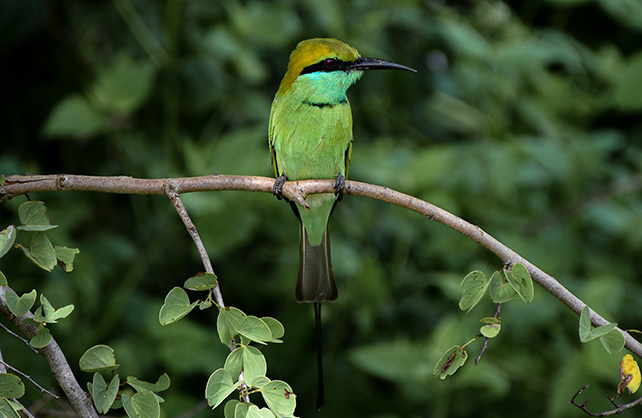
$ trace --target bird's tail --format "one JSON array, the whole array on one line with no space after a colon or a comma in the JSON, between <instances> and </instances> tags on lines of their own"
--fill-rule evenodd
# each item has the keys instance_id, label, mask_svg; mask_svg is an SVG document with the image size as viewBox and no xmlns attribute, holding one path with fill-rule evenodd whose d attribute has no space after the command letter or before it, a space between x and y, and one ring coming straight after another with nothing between
<instances>
[{"instance_id":1,"label":"bird's tail","mask_svg":"<svg viewBox=\"0 0 642 418\"><path fill-rule=\"evenodd\" d=\"M310 244L305 226L301 223L302 230L301 234L300 261L299 272L296 290L296 297L299 302L316 302L333 301L337 299L338 294L333 275L330 256L330 245L329 234L327 228L321 243L315 246Z\"/></svg>"}]
</instances>

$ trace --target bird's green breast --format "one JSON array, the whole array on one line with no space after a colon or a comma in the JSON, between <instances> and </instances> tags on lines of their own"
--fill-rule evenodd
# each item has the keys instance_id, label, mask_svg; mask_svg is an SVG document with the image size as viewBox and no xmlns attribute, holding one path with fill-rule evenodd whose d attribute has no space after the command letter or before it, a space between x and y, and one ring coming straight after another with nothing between
<instances>
[{"instance_id":1,"label":"bird's green breast","mask_svg":"<svg viewBox=\"0 0 642 418\"><path fill-rule=\"evenodd\" d=\"M345 153L352 139L352 119L350 106L345 94L332 102L318 99L328 99L323 97L297 94L294 90L293 94L277 97L273 104L271 119L270 134L279 175L284 174L291 180L314 178L334 178L340 174L345 175L346 166Z\"/></svg>"}]
</instances>

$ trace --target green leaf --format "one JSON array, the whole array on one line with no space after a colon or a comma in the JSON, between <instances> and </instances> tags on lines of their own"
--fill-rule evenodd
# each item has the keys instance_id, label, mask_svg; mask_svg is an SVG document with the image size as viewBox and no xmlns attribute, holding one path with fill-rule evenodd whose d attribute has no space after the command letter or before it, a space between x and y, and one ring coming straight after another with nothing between
<instances>
[{"instance_id":1,"label":"green leaf","mask_svg":"<svg viewBox=\"0 0 642 418\"><path fill-rule=\"evenodd\" d=\"M0 270L0 286L8 286L8 282L5 275Z\"/></svg>"},{"instance_id":2,"label":"green leaf","mask_svg":"<svg viewBox=\"0 0 642 418\"><path fill-rule=\"evenodd\" d=\"M99 107L110 112L123 113L127 114L133 112L139 108L152 90L156 69L150 61L136 61L128 55L122 53L115 56L112 62L99 73L96 81L91 90L90 96Z\"/></svg>"},{"instance_id":3,"label":"green leaf","mask_svg":"<svg viewBox=\"0 0 642 418\"><path fill-rule=\"evenodd\" d=\"M9 289L5 292L5 297L7 305L9 309L15 316L20 317L25 315L32 308L34 304L36 299L37 293L35 289L28 293L26 293L19 297L13 290Z\"/></svg>"},{"instance_id":4,"label":"green leaf","mask_svg":"<svg viewBox=\"0 0 642 418\"><path fill-rule=\"evenodd\" d=\"M261 319L267 324L271 332L273 338L268 342L277 343L281 343L280 337L281 339L285 332L284 326L280 322L274 318L270 317L262 317Z\"/></svg>"},{"instance_id":5,"label":"green leaf","mask_svg":"<svg viewBox=\"0 0 642 418\"><path fill-rule=\"evenodd\" d=\"M158 398L152 392L146 391L138 392L131 397L125 394L122 395L122 403L128 416L132 418L160 418L160 406Z\"/></svg>"},{"instance_id":6,"label":"green leaf","mask_svg":"<svg viewBox=\"0 0 642 418\"><path fill-rule=\"evenodd\" d=\"M495 271L491 277L489 291L490 296L493 303L504 303L516 297L517 297L517 292L513 287L508 281L503 270L501 271Z\"/></svg>"},{"instance_id":7,"label":"green leaf","mask_svg":"<svg viewBox=\"0 0 642 418\"><path fill-rule=\"evenodd\" d=\"M248 409L253 404L249 403L241 402L235 399L232 399L226 403L224 410L224 414L225 418L245 418L247 414Z\"/></svg>"},{"instance_id":8,"label":"green leaf","mask_svg":"<svg viewBox=\"0 0 642 418\"><path fill-rule=\"evenodd\" d=\"M127 383L139 392L147 390L153 392L159 392L167 390L170 386L170 377L165 373L161 375L156 383L153 383L142 381L132 376L127 376Z\"/></svg>"},{"instance_id":9,"label":"green leaf","mask_svg":"<svg viewBox=\"0 0 642 418\"><path fill-rule=\"evenodd\" d=\"M203 291L211 289L217 286L217 275L210 273L200 273L195 276L188 278L184 283L183 287L189 290L198 291Z\"/></svg>"},{"instance_id":10,"label":"green leaf","mask_svg":"<svg viewBox=\"0 0 642 418\"><path fill-rule=\"evenodd\" d=\"M38 349L46 347L52 340L51 332L45 327L40 327L37 331L35 335L29 342L31 346Z\"/></svg>"},{"instance_id":11,"label":"green leaf","mask_svg":"<svg viewBox=\"0 0 642 418\"><path fill-rule=\"evenodd\" d=\"M238 334L242 323L246 316L247 315L237 308L231 307L225 307L219 311L219 314L217 318L217 329L221 342L225 345L229 347L231 346L233 337Z\"/></svg>"},{"instance_id":12,"label":"green leaf","mask_svg":"<svg viewBox=\"0 0 642 418\"><path fill-rule=\"evenodd\" d=\"M243 321L239 330L239 333L252 341L263 343L272 339L272 334L269 327L264 321L259 318L255 316L247 316Z\"/></svg>"},{"instance_id":13,"label":"green leaf","mask_svg":"<svg viewBox=\"0 0 642 418\"><path fill-rule=\"evenodd\" d=\"M80 251L76 248L71 248L60 246L55 246L54 248L56 257L59 264L63 267L66 272L71 272L73 269L73 262L75 257Z\"/></svg>"},{"instance_id":14,"label":"green leaf","mask_svg":"<svg viewBox=\"0 0 642 418\"><path fill-rule=\"evenodd\" d=\"M19 210L19 218L22 224L16 229L27 231L46 231L58 227L58 225L51 225L50 221L46 213L46 207L43 201L27 201L20 205Z\"/></svg>"},{"instance_id":15,"label":"green leaf","mask_svg":"<svg viewBox=\"0 0 642 418\"><path fill-rule=\"evenodd\" d=\"M193 309L197 306L198 301L194 302L190 304L189 298L186 292L181 287L174 287L167 295L159 313L159 322L164 326L170 324L179 320L189 313Z\"/></svg>"},{"instance_id":16,"label":"green leaf","mask_svg":"<svg viewBox=\"0 0 642 418\"><path fill-rule=\"evenodd\" d=\"M18 245L30 260L39 267L45 270L50 271L56 266L56 257L54 248L47 236L40 232L37 232L33 235L30 247L28 249L19 244Z\"/></svg>"},{"instance_id":17,"label":"green leaf","mask_svg":"<svg viewBox=\"0 0 642 418\"><path fill-rule=\"evenodd\" d=\"M271 381L270 379L265 376L259 376L255 378L254 378L252 382L251 383L251 387L258 388L265 386L265 385Z\"/></svg>"},{"instance_id":18,"label":"green leaf","mask_svg":"<svg viewBox=\"0 0 642 418\"><path fill-rule=\"evenodd\" d=\"M267 375L267 365L264 355L255 347L249 346L245 346L242 351L243 365L243 377L248 386L253 386L253 381L258 377Z\"/></svg>"},{"instance_id":19,"label":"green leaf","mask_svg":"<svg viewBox=\"0 0 642 418\"><path fill-rule=\"evenodd\" d=\"M619 72L615 87L615 99L620 108L630 111L638 111L642 109L642 95L639 94L642 89L642 53L639 53L630 58L623 70Z\"/></svg>"},{"instance_id":20,"label":"green leaf","mask_svg":"<svg viewBox=\"0 0 642 418\"><path fill-rule=\"evenodd\" d=\"M263 408L259 409L258 406L254 405L250 405L246 416L248 418L275 418L276 416L272 411L266 408Z\"/></svg>"},{"instance_id":21,"label":"green leaf","mask_svg":"<svg viewBox=\"0 0 642 418\"><path fill-rule=\"evenodd\" d=\"M16 230L13 225L9 225L9 226L0 232L0 259L10 250L13 245L15 241L16 234Z\"/></svg>"},{"instance_id":22,"label":"green leaf","mask_svg":"<svg viewBox=\"0 0 642 418\"><path fill-rule=\"evenodd\" d=\"M449 349L442 357L433 370L433 376L439 376L443 381L446 377L455 373L458 369L464 365L467 359L467 352L457 344Z\"/></svg>"},{"instance_id":23,"label":"green leaf","mask_svg":"<svg viewBox=\"0 0 642 418\"><path fill-rule=\"evenodd\" d=\"M82 371L93 373L94 372L101 372L113 370L120 366L116 362L114 351L112 348L106 345L97 345L87 350L81 357L79 361L79 364Z\"/></svg>"},{"instance_id":24,"label":"green leaf","mask_svg":"<svg viewBox=\"0 0 642 418\"><path fill-rule=\"evenodd\" d=\"M614 329L600 337L600 341L603 345L608 353L618 352L624 348L625 342L625 338L619 330Z\"/></svg>"},{"instance_id":25,"label":"green leaf","mask_svg":"<svg viewBox=\"0 0 642 418\"><path fill-rule=\"evenodd\" d=\"M260 391L267 405L274 414L278 416L290 416L293 414L296 407L296 396L293 392L291 387L285 382L278 380L274 380L261 387Z\"/></svg>"},{"instance_id":26,"label":"green leaf","mask_svg":"<svg viewBox=\"0 0 642 418\"><path fill-rule=\"evenodd\" d=\"M12 404L8 399L4 398L0 398L0 416L1 416L5 418L21 418L16 411Z\"/></svg>"},{"instance_id":27,"label":"green leaf","mask_svg":"<svg viewBox=\"0 0 642 418\"><path fill-rule=\"evenodd\" d=\"M520 263L515 263L507 276L509 282L524 302L529 303L533 300L534 294L534 288L532 279L527 269Z\"/></svg>"},{"instance_id":28,"label":"green leaf","mask_svg":"<svg viewBox=\"0 0 642 418\"><path fill-rule=\"evenodd\" d=\"M462 280L461 285L463 288L463 292L459 304L460 309L470 311L478 304L484 295L489 285L489 280L483 272L477 270L471 272Z\"/></svg>"},{"instance_id":29,"label":"green leaf","mask_svg":"<svg viewBox=\"0 0 642 418\"><path fill-rule=\"evenodd\" d=\"M213 306L213 303L209 301L200 301L198 304L199 310L204 310L209 308Z\"/></svg>"},{"instance_id":30,"label":"green leaf","mask_svg":"<svg viewBox=\"0 0 642 418\"><path fill-rule=\"evenodd\" d=\"M603 326L595 327L592 326L590 318L590 310L587 305L582 310L580 317L579 334L581 343L585 343L600 337L612 331L617 325L616 323L611 323Z\"/></svg>"},{"instance_id":31,"label":"green leaf","mask_svg":"<svg viewBox=\"0 0 642 418\"><path fill-rule=\"evenodd\" d=\"M499 333L501 329L501 322L498 318L490 317L484 317L479 321L486 324L479 329L482 335L488 338L492 338L496 337Z\"/></svg>"},{"instance_id":32,"label":"green leaf","mask_svg":"<svg viewBox=\"0 0 642 418\"><path fill-rule=\"evenodd\" d=\"M230 353L227 357L224 365L224 369L232 376L239 376L243 368L243 355L244 347L238 347Z\"/></svg>"},{"instance_id":33,"label":"green leaf","mask_svg":"<svg viewBox=\"0 0 642 418\"><path fill-rule=\"evenodd\" d=\"M19 398L23 396L25 392L25 388L23 383L19 377L13 374L7 373L0 373L0 397L9 398Z\"/></svg>"},{"instance_id":34,"label":"green leaf","mask_svg":"<svg viewBox=\"0 0 642 418\"><path fill-rule=\"evenodd\" d=\"M114 376L108 386L101 373L94 373L92 385L92 395L97 411L104 414L108 412L115 400L119 387L120 381L118 373Z\"/></svg>"},{"instance_id":35,"label":"green leaf","mask_svg":"<svg viewBox=\"0 0 642 418\"><path fill-rule=\"evenodd\" d=\"M58 309L55 309L44 295L41 295L40 298L41 302L41 306L34 313L34 318L37 322L52 323L57 323L58 320L66 317L72 313L74 309L74 305L67 305Z\"/></svg>"},{"instance_id":36,"label":"green leaf","mask_svg":"<svg viewBox=\"0 0 642 418\"><path fill-rule=\"evenodd\" d=\"M242 381L237 381L224 369L218 369L212 373L207 382L205 395L209 406L213 409L215 408L241 385Z\"/></svg>"},{"instance_id":37,"label":"green leaf","mask_svg":"<svg viewBox=\"0 0 642 418\"><path fill-rule=\"evenodd\" d=\"M77 94L69 96L58 102L49 116L44 126L43 133L47 136L61 136L81 138L95 135L104 132L108 126L109 118L90 105L86 97Z\"/></svg>"}]
</instances>

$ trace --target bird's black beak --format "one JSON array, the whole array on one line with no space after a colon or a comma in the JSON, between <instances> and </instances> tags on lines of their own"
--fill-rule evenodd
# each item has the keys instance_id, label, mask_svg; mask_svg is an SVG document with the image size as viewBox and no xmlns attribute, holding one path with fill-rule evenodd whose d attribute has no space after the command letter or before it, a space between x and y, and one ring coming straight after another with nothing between
<instances>
[{"instance_id":1,"label":"bird's black beak","mask_svg":"<svg viewBox=\"0 0 642 418\"><path fill-rule=\"evenodd\" d=\"M406 66L382 59L372 58L360 57L353 63L348 66L348 70L354 70L361 71L365 70L386 69L404 70L413 72L417 72L417 70Z\"/></svg>"}]
</instances>

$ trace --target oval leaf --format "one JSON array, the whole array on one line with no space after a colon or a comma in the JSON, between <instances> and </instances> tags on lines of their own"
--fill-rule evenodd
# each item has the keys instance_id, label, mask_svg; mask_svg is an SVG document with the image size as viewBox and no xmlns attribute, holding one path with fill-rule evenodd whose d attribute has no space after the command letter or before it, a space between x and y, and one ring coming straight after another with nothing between
<instances>
[{"instance_id":1,"label":"oval leaf","mask_svg":"<svg viewBox=\"0 0 642 418\"><path fill-rule=\"evenodd\" d=\"M52 340L51 332L45 327L40 327L37 331L35 335L29 342L31 346L38 349L46 347Z\"/></svg>"},{"instance_id":2,"label":"oval leaf","mask_svg":"<svg viewBox=\"0 0 642 418\"><path fill-rule=\"evenodd\" d=\"M532 279L526 267L519 263L515 263L512 267L509 273L507 274L508 280L511 285L525 303L529 303L533 300L534 294L534 287Z\"/></svg>"},{"instance_id":3,"label":"oval leaf","mask_svg":"<svg viewBox=\"0 0 642 418\"><path fill-rule=\"evenodd\" d=\"M107 413L115 401L120 382L118 373L114 376L108 386L101 373L94 373L92 385L92 393L95 406L99 413Z\"/></svg>"},{"instance_id":4,"label":"oval leaf","mask_svg":"<svg viewBox=\"0 0 642 418\"><path fill-rule=\"evenodd\" d=\"M33 236L31 244L29 248L26 248L19 244L17 245L31 261L39 267L50 272L55 267L56 261L55 251L49 239L42 232L36 232Z\"/></svg>"},{"instance_id":5,"label":"oval leaf","mask_svg":"<svg viewBox=\"0 0 642 418\"><path fill-rule=\"evenodd\" d=\"M251 405L248 410L246 417L247 418L273 418L275 417L274 413L270 410L266 408L262 408L260 409L255 405Z\"/></svg>"},{"instance_id":6,"label":"oval leaf","mask_svg":"<svg viewBox=\"0 0 642 418\"><path fill-rule=\"evenodd\" d=\"M5 292L5 297L7 305L12 313L18 317L24 316L33 306L35 302L37 294L35 289L30 292L18 297L16 293L13 290L9 289Z\"/></svg>"},{"instance_id":7,"label":"oval leaf","mask_svg":"<svg viewBox=\"0 0 642 418\"><path fill-rule=\"evenodd\" d=\"M274 380L261 387L261 393L268 407L278 416L289 416L293 415L296 405L296 396L293 392L291 387L285 382L278 380Z\"/></svg>"},{"instance_id":8,"label":"oval leaf","mask_svg":"<svg viewBox=\"0 0 642 418\"><path fill-rule=\"evenodd\" d=\"M439 376L442 380L453 374L462 366L463 366L467 359L467 352L459 346L456 345L450 348L449 348L436 365L433 371L433 376Z\"/></svg>"},{"instance_id":9,"label":"oval leaf","mask_svg":"<svg viewBox=\"0 0 642 418\"><path fill-rule=\"evenodd\" d=\"M491 277L489 288L489 292L491 299L493 303L504 303L514 298L518 295L516 291L513 287L508 281L505 275L503 270L501 271L495 271Z\"/></svg>"},{"instance_id":10,"label":"oval leaf","mask_svg":"<svg viewBox=\"0 0 642 418\"><path fill-rule=\"evenodd\" d=\"M177 321L186 315L197 306L198 301L190 304L189 298L186 292L181 287L174 287L167 295L159 313L159 322L164 326Z\"/></svg>"},{"instance_id":11,"label":"oval leaf","mask_svg":"<svg viewBox=\"0 0 642 418\"><path fill-rule=\"evenodd\" d=\"M9 250L13 245L15 241L16 234L16 230L13 225L9 225L9 226L0 232L0 258L2 258Z\"/></svg>"},{"instance_id":12,"label":"oval leaf","mask_svg":"<svg viewBox=\"0 0 642 418\"><path fill-rule=\"evenodd\" d=\"M226 403L224 410L224 414L225 418L231 418L246 417L248 409L251 404L233 399Z\"/></svg>"},{"instance_id":13,"label":"oval leaf","mask_svg":"<svg viewBox=\"0 0 642 418\"><path fill-rule=\"evenodd\" d=\"M476 306L484 295L489 285L489 280L483 272L477 270L471 272L462 280L461 285L463 288L462 296L459 303L460 309L470 311Z\"/></svg>"},{"instance_id":14,"label":"oval leaf","mask_svg":"<svg viewBox=\"0 0 642 418\"><path fill-rule=\"evenodd\" d=\"M614 329L600 337L600 341L603 345L608 353L612 353L620 351L624 347L625 343L625 339L621 332Z\"/></svg>"},{"instance_id":15,"label":"oval leaf","mask_svg":"<svg viewBox=\"0 0 642 418\"><path fill-rule=\"evenodd\" d=\"M18 376L8 373L0 373L0 397L9 398L19 398L23 396L25 392L24 384Z\"/></svg>"},{"instance_id":16,"label":"oval leaf","mask_svg":"<svg viewBox=\"0 0 642 418\"><path fill-rule=\"evenodd\" d=\"M255 378L265 376L267 372L267 366L265 358L261 352L256 347L246 346L242 350L244 379L248 386L252 386Z\"/></svg>"},{"instance_id":17,"label":"oval leaf","mask_svg":"<svg viewBox=\"0 0 642 418\"><path fill-rule=\"evenodd\" d=\"M224 368L231 376L239 376L243 368L243 353L244 349L242 347L238 347L229 354L225 361Z\"/></svg>"},{"instance_id":18,"label":"oval leaf","mask_svg":"<svg viewBox=\"0 0 642 418\"><path fill-rule=\"evenodd\" d=\"M129 398L127 400L129 406L125 408L128 415L133 418L160 418L160 406L158 398L152 392L146 391L138 392ZM123 406L125 406L125 397L123 397Z\"/></svg>"},{"instance_id":19,"label":"oval leaf","mask_svg":"<svg viewBox=\"0 0 642 418\"><path fill-rule=\"evenodd\" d=\"M191 277L185 281L183 287L189 290L199 291L203 291L211 289L217 286L217 275L210 273L200 273L195 276Z\"/></svg>"},{"instance_id":20,"label":"oval leaf","mask_svg":"<svg viewBox=\"0 0 642 418\"><path fill-rule=\"evenodd\" d=\"M225 369L218 369L209 377L206 387L206 398L210 407L215 408L241 385L242 381L235 381Z\"/></svg>"},{"instance_id":21,"label":"oval leaf","mask_svg":"<svg viewBox=\"0 0 642 418\"><path fill-rule=\"evenodd\" d=\"M142 381L132 376L128 376L126 382L131 386L137 391L141 392L147 390L153 392L158 392L167 390L170 386L170 377L165 373L161 375L156 383L153 383Z\"/></svg>"},{"instance_id":22,"label":"oval leaf","mask_svg":"<svg viewBox=\"0 0 642 418\"><path fill-rule=\"evenodd\" d=\"M115 369L119 366L116 362L114 351L112 348L106 345L96 345L85 352L80 359L79 363L81 370L92 373L95 372L101 372Z\"/></svg>"},{"instance_id":23,"label":"oval leaf","mask_svg":"<svg viewBox=\"0 0 642 418\"><path fill-rule=\"evenodd\" d=\"M496 337L499 333L501 329L501 323L499 319L492 317L485 317L480 320L482 323L486 324L479 329L482 335L488 338L492 338Z\"/></svg>"},{"instance_id":24,"label":"oval leaf","mask_svg":"<svg viewBox=\"0 0 642 418\"><path fill-rule=\"evenodd\" d=\"M279 321L274 318L270 317L262 317L261 319L267 324L272 334L272 340L269 342L283 342L279 339L284 336L285 330L283 325Z\"/></svg>"},{"instance_id":25,"label":"oval leaf","mask_svg":"<svg viewBox=\"0 0 642 418\"><path fill-rule=\"evenodd\" d=\"M264 321L259 318L255 316L247 316L243 321L239 330L239 333L249 339L256 342L263 343L272 339L272 334L269 327Z\"/></svg>"},{"instance_id":26,"label":"oval leaf","mask_svg":"<svg viewBox=\"0 0 642 418\"><path fill-rule=\"evenodd\" d=\"M580 341L584 343L599 338L608 333L612 331L617 325L616 323L612 323L605 325L597 327L593 327L591 323L590 316L590 309L586 305L582 311L580 317L580 322L579 331Z\"/></svg>"},{"instance_id":27,"label":"oval leaf","mask_svg":"<svg viewBox=\"0 0 642 418\"><path fill-rule=\"evenodd\" d=\"M20 205L18 211L20 220L22 224L17 229L28 231L46 231L57 227L57 225L51 225L50 221L46 213L46 207L43 201L27 201Z\"/></svg>"},{"instance_id":28,"label":"oval leaf","mask_svg":"<svg viewBox=\"0 0 642 418\"><path fill-rule=\"evenodd\" d=\"M225 307L220 310L217 319L217 329L221 342L228 347L232 345L232 340L238 333L243 321L247 315L237 308L231 307Z\"/></svg>"},{"instance_id":29,"label":"oval leaf","mask_svg":"<svg viewBox=\"0 0 642 418\"><path fill-rule=\"evenodd\" d=\"M9 400L5 398L0 398L0 414L6 418L21 418L16 411Z\"/></svg>"}]
</instances>

